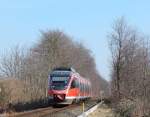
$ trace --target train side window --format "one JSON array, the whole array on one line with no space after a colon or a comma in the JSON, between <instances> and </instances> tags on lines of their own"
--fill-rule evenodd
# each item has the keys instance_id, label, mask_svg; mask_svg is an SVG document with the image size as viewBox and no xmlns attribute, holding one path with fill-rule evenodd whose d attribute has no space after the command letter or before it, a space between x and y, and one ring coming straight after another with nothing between
<instances>
[{"instance_id":1,"label":"train side window","mask_svg":"<svg viewBox=\"0 0 150 117\"><path fill-rule=\"evenodd\" d=\"M89 85L87 85L87 91L89 94Z\"/></svg>"},{"instance_id":2,"label":"train side window","mask_svg":"<svg viewBox=\"0 0 150 117\"><path fill-rule=\"evenodd\" d=\"M75 80L76 87L79 88L79 81L77 80Z\"/></svg>"},{"instance_id":3,"label":"train side window","mask_svg":"<svg viewBox=\"0 0 150 117\"><path fill-rule=\"evenodd\" d=\"M86 91L86 86L84 82L84 94Z\"/></svg>"},{"instance_id":4,"label":"train side window","mask_svg":"<svg viewBox=\"0 0 150 117\"><path fill-rule=\"evenodd\" d=\"M81 88L83 93L84 91L84 83L82 83L82 87Z\"/></svg>"},{"instance_id":5,"label":"train side window","mask_svg":"<svg viewBox=\"0 0 150 117\"><path fill-rule=\"evenodd\" d=\"M81 85L82 85L80 81L80 86L79 87L81 92Z\"/></svg>"},{"instance_id":6,"label":"train side window","mask_svg":"<svg viewBox=\"0 0 150 117\"><path fill-rule=\"evenodd\" d=\"M72 81L71 88L79 88L79 81L76 79Z\"/></svg>"},{"instance_id":7,"label":"train side window","mask_svg":"<svg viewBox=\"0 0 150 117\"><path fill-rule=\"evenodd\" d=\"M85 90L87 93L87 84L85 84Z\"/></svg>"},{"instance_id":8,"label":"train side window","mask_svg":"<svg viewBox=\"0 0 150 117\"><path fill-rule=\"evenodd\" d=\"M71 88L75 88L76 87L76 83L74 79L71 84Z\"/></svg>"},{"instance_id":9,"label":"train side window","mask_svg":"<svg viewBox=\"0 0 150 117\"><path fill-rule=\"evenodd\" d=\"M80 89L82 93L83 90L83 85L80 81Z\"/></svg>"}]
</instances>

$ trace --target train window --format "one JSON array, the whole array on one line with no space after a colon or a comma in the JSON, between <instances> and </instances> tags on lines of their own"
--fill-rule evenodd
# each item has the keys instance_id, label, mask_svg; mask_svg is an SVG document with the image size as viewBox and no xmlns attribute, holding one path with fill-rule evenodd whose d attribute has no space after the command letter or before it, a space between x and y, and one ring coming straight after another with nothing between
<instances>
[{"instance_id":1,"label":"train window","mask_svg":"<svg viewBox=\"0 0 150 117\"><path fill-rule=\"evenodd\" d=\"M80 89L82 93L82 88L83 90L82 86L82 83L80 81Z\"/></svg>"},{"instance_id":2,"label":"train window","mask_svg":"<svg viewBox=\"0 0 150 117\"><path fill-rule=\"evenodd\" d=\"M87 84L85 84L85 92L87 92Z\"/></svg>"},{"instance_id":3,"label":"train window","mask_svg":"<svg viewBox=\"0 0 150 117\"><path fill-rule=\"evenodd\" d=\"M82 93L83 91L83 93L88 91L88 85L84 83L80 83L80 89Z\"/></svg>"},{"instance_id":4,"label":"train window","mask_svg":"<svg viewBox=\"0 0 150 117\"><path fill-rule=\"evenodd\" d=\"M78 88L79 86L79 81L77 80L73 80L71 84L71 88Z\"/></svg>"},{"instance_id":5,"label":"train window","mask_svg":"<svg viewBox=\"0 0 150 117\"><path fill-rule=\"evenodd\" d=\"M82 92L84 92L84 82L82 85Z\"/></svg>"},{"instance_id":6,"label":"train window","mask_svg":"<svg viewBox=\"0 0 150 117\"><path fill-rule=\"evenodd\" d=\"M84 82L84 94L86 91L86 84Z\"/></svg>"},{"instance_id":7,"label":"train window","mask_svg":"<svg viewBox=\"0 0 150 117\"><path fill-rule=\"evenodd\" d=\"M81 92L81 81L79 86L80 90Z\"/></svg>"},{"instance_id":8,"label":"train window","mask_svg":"<svg viewBox=\"0 0 150 117\"><path fill-rule=\"evenodd\" d=\"M80 86L81 91L82 93L82 82Z\"/></svg>"},{"instance_id":9,"label":"train window","mask_svg":"<svg viewBox=\"0 0 150 117\"><path fill-rule=\"evenodd\" d=\"M71 88L75 88L76 87L76 83L74 79L71 84Z\"/></svg>"},{"instance_id":10,"label":"train window","mask_svg":"<svg viewBox=\"0 0 150 117\"><path fill-rule=\"evenodd\" d=\"M79 88L79 81L77 80L75 80L76 87Z\"/></svg>"},{"instance_id":11,"label":"train window","mask_svg":"<svg viewBox=\"0 0 150 117\"><path fill-rule=\"evenodd\" d=\"M83 89L82 89L84 93L84 87L85 87L83 82L82 87L83 85Z\"/></svg>"},{"instance_id":12,"label":"train window","mask_svg":"<svg viewBox=\"0 0 150 117\"><path fill-rule=\"evenodd\" d=\"M81 87L81 91L84 92L84 84L82 82Z\"/></svg>"},{"instance_id":13,"label":"train window","mask_svg":"<svg viewBox=\"0 0 150 117\"><path fill-rule=\"evenodd\" d=\"M89 93L89 86L87 84L87 93Z\"/></svg>"}]
</instances>

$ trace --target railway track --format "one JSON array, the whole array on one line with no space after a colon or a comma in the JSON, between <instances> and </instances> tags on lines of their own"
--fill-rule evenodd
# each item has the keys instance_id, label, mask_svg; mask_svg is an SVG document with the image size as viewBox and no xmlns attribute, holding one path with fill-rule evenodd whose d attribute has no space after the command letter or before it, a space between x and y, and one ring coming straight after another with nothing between
<instances>
[{"instance_id":1,"label":"railway track","mask_svg":"<svg viewBox=\"0 0 150 117\"><path fill-rule=\"evenodd\" d=\"M7 116L8 117L43 117L47 115L55 115L53 114L58 113L69 108L70 110L70 108L74 108L78 106L79 105L68 105L70 106L60 107L50 107L38 109L30 111L23 112L19 113L14 113Z\"/></svg>"},{"instance_id":2,"label":"railway track","mask_svg":"<svg viewBox=\"0 0 150 117\"><path fill-rule=\"evenodd\" d=\"M64 117L75 117L79 115L83 112L83 107L82 103L78 104L75 104L67 106L61 106L53 107L51 106L46 108L42 108L30 111L22 112L18 113L14 113L7 116L5 117L61 117L59 116ZM85 108L85 111L89 109L93 106L97 104L97 102L92 100L88 100L90 101L86 101L84 104Z\"/></svg>"}]
</instances>

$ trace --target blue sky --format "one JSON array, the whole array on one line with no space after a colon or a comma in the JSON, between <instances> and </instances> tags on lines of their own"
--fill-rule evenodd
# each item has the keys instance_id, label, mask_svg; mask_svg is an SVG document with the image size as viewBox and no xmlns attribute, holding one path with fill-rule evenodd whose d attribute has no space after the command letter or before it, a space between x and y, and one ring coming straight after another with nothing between
<instances>
[{"instance_id":1,"label":"blue sky","mask_svg":"<svg viewBox=\"0 0 150 117\"><path fill-rule=\"evenodd\" d=\"M97 68L100 73L105 79L109 80L110 71L109 66L110 68L110 55L109 51L108 46L107 36L111 29L111 26L114 20L119 17L124 16L129 24L138 28L144 33L149 34L150 18L150 1L148 0L88 0L31 0L0 0L0 53L5 52L5 50L18 44L23 45L27 47L31 46L37 42L40 36L40 30L59 29L63 31L72 37L77 41L82 42L87 48L91 49L95 58L96 62Z\"/></svg>"}]
</instances>

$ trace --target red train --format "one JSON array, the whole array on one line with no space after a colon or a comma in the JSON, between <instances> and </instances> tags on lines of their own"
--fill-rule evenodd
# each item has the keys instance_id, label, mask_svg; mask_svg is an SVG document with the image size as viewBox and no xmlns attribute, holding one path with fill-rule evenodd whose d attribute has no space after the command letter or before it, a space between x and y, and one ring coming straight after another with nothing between
<instances>
[{"instance_id":1,"label":"red train","mask_svg":"<svg viewBox=\"0 0 150 117\"><path fill-rule=\"evenodd\" d=\"M89 80L82 77L72 68L56 68L49 74L48 83L48 91L49 101L50 103L61 104L72 104L73 102L77 102L81 100L87 99L91 97L91 84Z\"/></svg>"}]
</instances>

